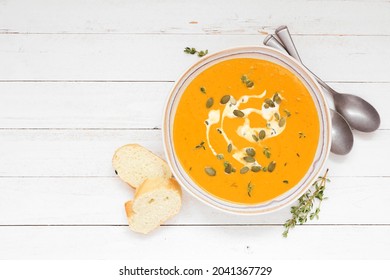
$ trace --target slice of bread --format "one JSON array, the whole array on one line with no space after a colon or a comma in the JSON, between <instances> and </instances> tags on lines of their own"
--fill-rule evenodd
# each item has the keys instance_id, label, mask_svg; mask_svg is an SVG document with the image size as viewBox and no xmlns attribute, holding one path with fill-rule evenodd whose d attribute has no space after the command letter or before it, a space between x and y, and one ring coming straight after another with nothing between
<instances>
[{"instance_id":1,"label":"slice of bread","mask_svg":"<svg viewBox=\"0 0 390 280\"><path fill-rule=\"evenodd\" d=\"M144 182L136 191L133 201L129 201L125 203L125 208L130 229L136 232L146 234L156 228L170 218L178 213L181 207L181 188L175 179L171 178L168 179L160 177L145 180Z\"/></svg>"},{"instance_id":2,"label":"slice of bread","mask_svg":"<svg viewBox=\"0 0 390 280\"><path fill-rule=\"evenodd\" d=\"M145 148L137 144L128 144L117 149L112 160L112 164L118 176L125 182L134 188L138 188L147 178L152 178L156 177L169 178L173 176L166 162Z\"/></svg>"}]
</instances>

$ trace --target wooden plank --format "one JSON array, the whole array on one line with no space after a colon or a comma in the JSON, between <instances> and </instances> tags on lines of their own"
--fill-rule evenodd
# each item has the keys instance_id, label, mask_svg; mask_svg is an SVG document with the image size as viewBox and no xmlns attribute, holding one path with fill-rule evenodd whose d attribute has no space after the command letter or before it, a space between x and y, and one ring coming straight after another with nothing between
<instances>
[{"instance_id":1,"label":"wooden plank","mask_svg":"<svg viewBox=\"0 0 390 280\"><path fill-rule=\"evenodd\" d=\"M199 49L209 49L210 54L225 48L243 45L261 45L265 35L197 35L189 36L175 35L163 36L159 35L85 34L56 34L20 34L18 35L0 35L0 60L5 67L0 67L0 76L2 81L13 80L81 80L172 81L176 80L182 72L200 58L183 53L183 49L188 46L195 47ZM321 77L325 80L332 81L390 82L390 65L383 62L390 61L390 36L376 36L372 37L356 36L352 37L338 36L294 36L298 48L305 63Z\"/></svg>"},{"instance_id":2,"label":"wooden plank","mask_svg":"<svg viewBox=\"0 0 390 280\"><path fill-rule=\"evenodd\" d=\"M111 164L111 159L115 150L122 145L129 143L138 143L163 157L162 131L158 130L90 130L86 129L76 130L58 130L54 129L44 130L11 130L0 130L0 153L2 157L0 164L0 177L9 176L114 176ZM390 150L386 148L390 140L390 130L380 130L371 134L356 134L354 150L346 157L331 155L328 164L332 176L390 176L387 161L390 156Z\"/></svg>"},{"instance_id":3,"label":"wooden plank","mask_svg":"<svg viewBox=\"0 0 390 280\"><path fill-rule=\"evenodd\" d=\"M127 225L124 209L124 202L133 198L134 191L117 178L0 178L0 225ZM374 177L353 178L345 177L332 177L324 195L329 198L323 202L320 219L310 222L315 225L345 224L385 224L390 225L390 206L388 202L390 198L390 178ZM290 218L289 207L277 212L264 215L250 216L242 216L225 213L205 205L185 192L183 192L183 203L181 212L165 224L170 225L215 225L238 224L266 225L275 224L280 225Z\"/></svg>"},{"instance_id":4,"label":"wooden plank","mask_svg":"<svg viewBox=\"0 0 390 280\"><path fill-rule=\"evenodd\" d=\"M174 259L188 260L193 259L209 260L214 259L288 259L388 259L390 255L390 226L306 226L295 229L286 240L281 237L282 228L278 226L222 227L165 227L147 236L133 233L126 227L90 227L86 226L78 227L0 227L0 259L127 259L140 260L163 259L167 260ZM309 246L305 250L301 249L303 245Z\"/></svg>"},{"instance_id":5,"label":"wooden plank","mask_svg":"<svg viewBox=\"0 0 390 280\"><path fill-rule=\"evenodd\" d=\"M161 122L165 101L174 82L159 82L155 83L135 82L87 82L14 82L10 83L0 82L0 128L7 128L129 128L161 128ZM390 94L390 83L333 83L334 88L343 92L349 92L361 96L373 104L382 115L381 129L390 129L390 112L387 108L387 103L381 101Z\"/></svg>"},{"instance_id":6,"label":"wooden plank","mask_svg":"<svg viewBox=\"0 0 390 280\"><path fill-rule=\"evenodd\" d=\"M385 27L390 25L390 4L386 1L301 1L243 0L239 2L219 0L215 1L152 1L82 1L48 1L41 0L27 3L23 1L7 1L1 3L0 16L0 26L3 33L136 33L191 34L257 34L261 32L269 32L281 24L288 24L294 33L305 34L365 35L366 34L389 35L389 30Z\"/></svg>"},{"instance_id":7,"label":"wooden plank","mask_svg":"<svg viewBox=\"0 0 390 280\"><path fill-rule=\"evenodd\" d=\"M53 83L20 82L16 83L0 83L0 119L2 128L148 128L161 127L164 104L173 83L80 83L76 82L64 83Z\"/></svg>"}]
</instances>

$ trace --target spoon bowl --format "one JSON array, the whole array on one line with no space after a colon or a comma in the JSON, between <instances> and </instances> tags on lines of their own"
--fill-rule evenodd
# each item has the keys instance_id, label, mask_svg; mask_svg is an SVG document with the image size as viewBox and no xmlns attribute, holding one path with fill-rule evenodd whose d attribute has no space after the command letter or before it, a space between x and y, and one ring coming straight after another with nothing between
<instances>
[{"instance_id":1,"label":"spoon bowl","mask_svg":"<svg viewBox=\"0 0 390 280\"><path fill-rule=\"evenodd\" d=\"M330 110L332 126L331 134L332 136L331 148L331 152L338 155L345 155L349 153L353 147L354 139L351 129L348 124L342 116L334 110Z\"/></svg>"},{"instance_id":2,"label":"spoon bowl","mask_svg":"<svg viewBox=\"0 0 390 280\"><path fill-rule=\"evenodd\" d=\"M341 113L351 127L357 130L364 132L372 132L376 130L380 125L380 118L379 114L375 108L369 103L363 99L355 95L338 93L333 91L332 93L336 110Z\"/></svg>"}]
</instances>

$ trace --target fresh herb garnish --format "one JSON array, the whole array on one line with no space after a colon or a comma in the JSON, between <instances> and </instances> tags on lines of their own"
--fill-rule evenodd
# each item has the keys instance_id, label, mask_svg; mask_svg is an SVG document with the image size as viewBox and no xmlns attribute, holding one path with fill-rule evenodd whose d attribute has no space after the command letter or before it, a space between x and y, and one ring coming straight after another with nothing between
<instances>
[{"instance_id":1,"label":"fresh herb garnish","mask_svg":"<svg viewBox=\"0 0 390 280\"><path fill-rule=\"evenodd\" d=\"M198 51L194 48L186 47L184 50L185 53L193 55L196 54L200 57L202 57L206 55L207 53L208 55L208 50L202 51L204 50Z\"/></svg>"},{"instance_id":2,"label":"fresh herb garnish","mask_svg":"<svg viewBox=\"0 0 390 280\"><path fill-rule=\"evenodd\" d=\"M247 192L249 197L251 197L251 196L254 186L250 181L247 186Z\"/></svg>"},{"instance_id":3,"label":"fresh herb garnish","mask_svg":"<svg viewBox=\"0 0 390 280\"><path fill-rule=\"evenodd\" d=\"M285 230L283 233L283 237L287 237L290 229L294 228L298 224L303 224L307 222L308 216L312 220L315 218L319 219L320 207L322 202L325 198L324 193L326 187L326 183L331 181L327 178L328 168L324 175L319 177L312 185L312 189L310 189L303 195L298 199L298 203L296 206L292 206L290 211L292 215L292 218L286 221L284 225ZM318 202L317 206L313 212L314 205L316 201Z\"/></svg>"},{"instance_id":4,"label":"fresh herb garnish","mask_svg":"<svg viewBox=\"0 0 390 280\"><path fill-rule=\"evenodd\" d=\"M206 149L204 145L205 143L203 140L200 144L195 146L195 149L202 149L202 147L205 151Z\"/></svg>"},{"instance_id":5,"label":"fresh herb garnish","mask_svg":"<svg viewBox=\"0 0 390 280\"><path fill-rule=\"evenodd\" d=\"M268 147L264 147L263 150L263 154L268 158L270 158L271 154L271 153Z\"/></svg>"}]
</instances>

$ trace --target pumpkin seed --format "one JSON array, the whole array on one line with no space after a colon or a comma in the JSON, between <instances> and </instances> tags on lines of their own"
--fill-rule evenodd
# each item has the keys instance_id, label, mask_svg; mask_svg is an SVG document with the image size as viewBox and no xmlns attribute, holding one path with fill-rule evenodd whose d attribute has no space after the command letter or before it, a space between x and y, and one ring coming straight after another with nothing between
<instances>
[{"instance_id":1,"label":"pumpkin seed","mask_svg":"<svg viewBox=\"0 0 390 280\"><path fill-rule=\"evenodd\" d=\"M230 143L227 148L227 151L230 153L232 150L232 144Z\"/></svg>"},{"instance_id":2,"label":"pumpkin seed","mask_svg":"<svg viewBox=\"0 0 390 280\"><path fill-rule=\"evenodd\" d=\"M206 102L206 107L209 108L213 106L214 102L213 98L209 98Z\"/></svg>"},{"instance_id":3,"label":"pumpkin seed","mask_svg":"<svg viewBox=\"0 0 390 280\"><path fill-rule=\"evenodd\" d=\"M274 97L273 95L273 101L278 104L280 104L282 100L281 99L278 93L275 93Z\"/></svg>"},{"instance_id":4,"label":"pumpkin seed","mask_svg":"<svg viewBox=\"0 0 390 280\"><path fill-rule=\"evenodd\" d=\"M255 165L256 166L252 166L251 169L252 172L259 172L261 170L261 166Z\"/></svg>"},{"instance_id":5,"label":"pumpkin seed","mask_svg":"<svg viewBox=\"0 0 390 280\"><path fill-rule=\"evenodd\" d=\"M263 167L262 171L263 170L265 173L267 171L267 167Z\"/></svg>"},{"instance_id":6,"label":"pumpkin seed","mask_svg":"<svg viewBox=\"0 0 390 280\"><path fill-rule=\"evenodd\" d=\"M252 88L254 85L253 81L248 80L245 84L246 84L247 88Z\"/></svg>"},{"instance_id":7,"label":"pumpkin seed","mask_svg":"<svg viewBox=\"0 0 390 280\"><path fill-rule=\"evenodd\" d=\"M221 104L225 104L229 101L231 96L230 95L226 95L222 97L220 101Z\"/></svg>"},{"instance_id":8,"label":"pumpkin seed","mask_svg":"<svg viewBox=\"0 0 390 280\"><path fill-rule=\"evenodd\" d=\"M283 116L279 121L278 123L279 127L283 127L285 125L286 121L286 120Z\"/></svg>"},{"instance_id":9,"label":"pumpkin seed","mask_svg":"<svg viewBox=\"0 0 390 280\"><path fill-rule=\"evenodd\" d=\"M204 94L206 94L206 89L202 86L201 88L200 86L200 91Z\"/></svg>"},{"instance_id":10,"label":"pumpkin seed","mask_svg":"<svg viewBox=\"0 0 390 280\"><path fill-rule=\"evenodd\" d=\"M222 154L218 154L217 157L218 160L220 160L224 159L224 155Z\"/></svg>"},{"instance_id":11,"label":"pumpkin seed","mask_svg":"<svg viewBox=\"0 0 390 280\"><path fill-rule=\"evenodd\" d=\"M259 140L259 139L256 135L252 135L252 137L257 143Z\"/></svg>"},{"instance_id":12,"label":"pumpkin seed","mask_svg":"<svg viewBox=\"0 0 390 280\"><path fill-rule=\"evenodd\" d=\"M264 108L267 109L269 108L269 105L268 104L264 104Z\"/></svg>"},{"instance_id":13,"label":"pumpkin seed","mask_svg":"<svg viewBox=\"0 0 390 280\"><path fill-rule=\"evenodd\" d=\"M230 174L232 171L232 165L230 163L226 162L225 165L225 170L224 168L225 173Z\"/></svg>"},{"instance_id":14,"label":"pumpkin seed","mask_svg":"<svg viewBox=\"0 0 390 280\"><path fill-rule=\"evenodd\" d=\"M241 118L245 116L245 115L241 110L237 110L237 109L233 111L233 114L236 116Z\"/></svg>"},{"instance_id":15,"label":"pumpkin seed","mask_svg":"<svg viewBox=\"0 0 390 280\"><path fill-rule=\"evenodd\" d=\"M259 139L262 140L265 138L266 134L267 133L263 130L262 129L259 133Z\"/></svg>"},{"instance_id":16,"label":"pumpkin seed","mask_svg":"<svg viewBox=\"0 0 390 280\"><path fill-rule=\"evenodd\" d=\"M268 105L270 106L268 107L274 108L275 106L274 102L270 99L268 98L263 101Z\"/></svg>"},{"instance_id":17,"label":"pumpkin seed","mask_svg":"<svg viewBox=\"0 0 390 280\"><path fill-rule=\"evenodd\" d=\"M206 174L210 176L215 176L216 174L215 168L214 170L212 167L206 167L205 170Z\"/></svg>"},{"instance_id":18,"label":"pumpkin seed","mask_svg":"<svg viewBox=\"0 0 390 280\"><path fill-rule=\"evenodd\" d=\"M273 172L276 166L276 162L274 161L272 161L268 166L268 172Z\"/></svg>"},{"instance_id":19,"label":"pumpkin seed","mask_svg":"<svg viewBox=\"0 0 390 280\"><path fill-rule=\"evenodd\" d=\"M280 119L280 117L278 113L274 113L274 116L277 121L281 120Z\"/></svg>"},{"instance_id":20,"label":"pumpkin seed","mask_svg":"<svg viewBox=\"0 0 390 280\"><path fill-rule=\"evenodd\" d=\"M254 157L256 153L254 149L252 148L247 148L246 151L247 155L253 157Z\"/></svg>"},{"instance_id":21,"label":"pumpkin seed","mask_svg":"<svg viewBox=\"0 0 390 280\"><path fill-rule=\"evenodd\" d=\"M249 171L249 167L245 166L242 168L241 167L240 174L244 174L248 172Z\"/></svg>"},{"instance_id":22,"label":"pumpkin seed","mask_svg":"<svg viewBox=\"0 0 390 280\"><path fill-rule=\"evenodd\" d=\"M251 163L255 162L255 159L253 157L249 156L245 156L244 158L243 156L244 161L249 162L247 163Z\"/></svg>"},{"instance_id":23,"label":"pumpkin seed","mask_svg":"<svg viewBox=\"0 0 390 280\"><path fill-rule=\"evenodd\" d=\"M271 154L270 151L268 147L264 147L263 152L264 155L268 158L270 158Z\"/></svg>"}]
</instances>

